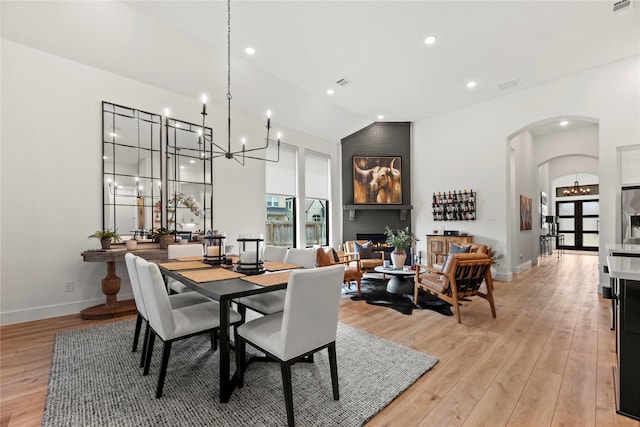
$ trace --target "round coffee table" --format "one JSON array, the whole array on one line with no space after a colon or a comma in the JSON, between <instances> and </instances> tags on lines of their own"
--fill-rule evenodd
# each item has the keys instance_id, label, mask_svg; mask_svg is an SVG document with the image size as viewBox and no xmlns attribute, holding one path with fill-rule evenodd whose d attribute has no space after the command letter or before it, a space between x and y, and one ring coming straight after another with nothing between
<instances>
[{"instance_id":1,"label":"round coffee table","mask_svg":"<svg viewBox=\"0 0 640 427\"><path fill-rule=\"evenodd\" d=\"M410 278L416 275L415 270L404 270L389 268L385 268L382 266L378 266L374 268L376 272L391 276L387 284L386 291L395 294L413 294L414 290L414 285Z\"/></svg>"}]
</instances>

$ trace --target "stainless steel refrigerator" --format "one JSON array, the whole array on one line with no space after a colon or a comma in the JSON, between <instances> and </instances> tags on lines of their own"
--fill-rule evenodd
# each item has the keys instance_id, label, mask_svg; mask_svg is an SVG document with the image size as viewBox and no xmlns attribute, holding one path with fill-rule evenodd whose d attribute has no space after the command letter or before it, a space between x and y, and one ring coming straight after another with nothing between
<instances>
[{"instance_id":1,"label":"stainless steel refrigerator","mask_svg":"<svg viewBox=\"0 0 640 427\"><path fill-rule=\"evenodd\" d=\"M622 187L621 201L622 199L622 243L635 244L640 244L640 186L626 186L628 187Z\"/></svg>"}]
</instances>

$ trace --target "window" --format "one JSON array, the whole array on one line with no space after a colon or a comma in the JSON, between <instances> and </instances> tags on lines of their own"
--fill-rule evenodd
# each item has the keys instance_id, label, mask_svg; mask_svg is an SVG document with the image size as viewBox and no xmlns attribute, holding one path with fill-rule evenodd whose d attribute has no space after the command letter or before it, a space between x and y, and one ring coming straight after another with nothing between
<instances>
[{"instance_id":1,"label":"window","mask_svg":"<svg viewBox=\"0 0 640 427\"><path fill-rule=\"evenodd\" d=\"M275 163L268 162L265 166L266 200L265 245L271 245L289 247L296 247L296 230L297 158L297 150L293 147L281 145L279 162Z\"/></svg>"},{"instance_id":2,"label":"window","mask_svg":"<svg viewBox=\"0 0 640 427\"><path fill-rule=\"evenodd\" d=\"M328 244L328 229L327 225L328 201L324 200L307 198L305 201L305 234L306 246L310 247L314 245L327 246Z\"/></svg>"},{"instance_id":3,"label":"window","mask_svg":"<svg viewBox=\"0 0 640 427\"><path fill-rule=\"evenodd\" d=\"M295 225L295 198L289 196L268 194L266 197L267 202L266 207L267 214L265 240L265 244L277 246L290 247L294 247Z\"/></svg>"},{"instance_id":4,"label":"window","mask_svg":"<svg viewBox=\"0 0 640 427\"><path fill-rule=\"evenodd\" d=\"M305 190L306 194L305 205L305 243L307 247L315 245L325 246L329 245L329 224L328 220L329 214L330 174L330 164L329 157L323 154L307 150L305 153Z\"/></svg>"}]
</instances>

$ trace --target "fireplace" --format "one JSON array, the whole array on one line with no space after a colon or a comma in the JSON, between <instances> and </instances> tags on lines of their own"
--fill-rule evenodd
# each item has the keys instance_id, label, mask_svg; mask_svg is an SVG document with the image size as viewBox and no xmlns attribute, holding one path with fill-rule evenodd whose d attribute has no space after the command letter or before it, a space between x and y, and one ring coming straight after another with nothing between
<instances>
[{"instance_id":1,"label":"fireplace","mask_svg":"<svg viewBox=\"0 0 640 427\"><path fill-rule=\"evenodd\" d=\"M394 247L387 244L386 241L387 236L383 233L356 233L356 240L366 240L372 242L372 246L374 251L383 251L385 254L384 258L387 260L391 260L389 255L394 249ZM410 247L405 250L407 250L407 259L405 263L407 265L411 265L413 260Z\"/></svg>"},{"instance_id":2,"label":"fireplace","mask_svg":"<svg viewBox=\"0 0 640 427\"><path fill-rule=\"evenodd\" d=\"M382 233L383 234L377 233L356 233L356 240L364 240L371 241L373 247L380 248L386 248L390 247L386 244L386 235Z\"/></svg>"}]
</instances>

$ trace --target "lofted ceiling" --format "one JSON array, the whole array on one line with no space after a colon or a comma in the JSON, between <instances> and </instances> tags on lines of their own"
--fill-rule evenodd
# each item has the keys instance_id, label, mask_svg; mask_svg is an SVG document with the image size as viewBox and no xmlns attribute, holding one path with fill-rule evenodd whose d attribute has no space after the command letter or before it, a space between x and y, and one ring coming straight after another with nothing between
<instances>
[{"instance_id":1,"label":"lofted ceiling","mask_svg":"<svg viewBox=\"0 0 640 427\"><path fill-rule=\"evenodd\" d=\"M384 121L414 121L530 88L559 78L640 54L640 4L635 0L624 10L614 13L611 1L232 1L232 89L234 108L257 116L269 108L289 127L335 142L384 115ZM213 101L223 105L226 99L227 2L223 1L39 2L15 2L3 0L2 5L2 37L195 98L205 90ZM437 42L429 46L423 42L427 35L437 35ZM256 48L256 54L248 57L243 51L248 46ZM465 86L470 79L478 83L472 90ZM336 84L341 78L350 81L346 86Z\"/></svg>"}]
</instances>

